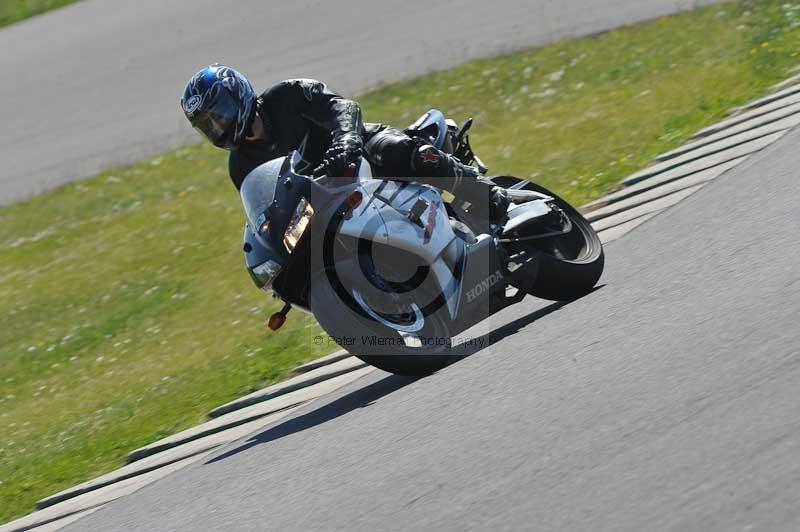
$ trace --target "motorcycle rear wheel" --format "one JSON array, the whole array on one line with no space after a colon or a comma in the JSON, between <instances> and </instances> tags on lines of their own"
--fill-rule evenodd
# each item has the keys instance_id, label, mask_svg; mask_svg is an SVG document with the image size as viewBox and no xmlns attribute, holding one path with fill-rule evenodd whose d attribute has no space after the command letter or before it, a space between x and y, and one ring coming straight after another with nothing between
<instances>
[{"instance_id":1,"label":"motorcycle rear wheel","mask_svg":"<svg viewBox=\"0 0 800 532\"><path fill-rule=\"evenodd\" d=\"M554 193L537 184L525 181L511 176L501 176L492 180L497 184L507 188L513 187L539 192L554 198L555 205L567 215L572 223L571 232L562 235L531 241L524 244L540 253L539 271L533 287L529 290L530 294L543 299L558 301L570 301L581 297L591 292L601 277L604 267L604 251L599 237L589 222L574 207Z\"/></svg>"}]
</instances>

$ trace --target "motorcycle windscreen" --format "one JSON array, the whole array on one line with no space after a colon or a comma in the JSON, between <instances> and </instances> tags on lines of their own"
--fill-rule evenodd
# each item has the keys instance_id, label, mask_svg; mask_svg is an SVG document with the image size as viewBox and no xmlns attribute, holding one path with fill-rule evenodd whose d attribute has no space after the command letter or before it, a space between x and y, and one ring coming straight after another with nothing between
<instances>
[{"instance_id":1,"label":"motorcycle windscreen","mask_svg":"<svg viewBox=\"0 0 800 532\"><path fill-rule=\"evenodd\" d=\"M268 209L274 200L276 188L284 161L283 157L263 164L251 171L245 178L240 189L240 194L248 225L256 234L263 234L266 230L265 223L268 223Z\"/></svg>"},{"instance_id":2,"label":"motorcycle windscreen","mask_svg":"<svg viewBox=\"0 0 800 532\"><path fill-rule=\"evenodd\" d=\"M274 238L270 231L270 208L275 200L276 190L285 158L279 158L263 164L251 171L245 178L240 189L241 198L247 221L244 237L248 269L259 287L267 289L286 263L288 255L281 246L275 245Z\"/></svg>"}]
</instances>

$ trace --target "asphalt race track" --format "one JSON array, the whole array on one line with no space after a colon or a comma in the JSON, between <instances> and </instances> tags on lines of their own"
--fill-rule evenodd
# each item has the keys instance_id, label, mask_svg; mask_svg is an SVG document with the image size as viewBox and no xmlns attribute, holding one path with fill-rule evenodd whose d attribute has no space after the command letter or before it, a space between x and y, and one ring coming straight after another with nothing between
<instances>
[{"instance_id":1,"label":"asphalt race track","mask_svg":"<svg viewBox=\"0 0 800 532\"><path fill-rule=\"evenodd\" d=\"M248 74L258 88L287 77L318 77L348 95L384 82L459 63L465 59L545 43L559 38L595 32L705 4L715 0L471 0L381 2L362 0L300 0L293 2L254 0L200 0L160 1L87 0L0 31L0 69L6 76L0 87L0 159L4 166L0 179L0 206L80 177L92 175L110 166L133 162L196 138L185 122L177 102L184 83L195 70L215 60L232 64Z\"/></svg>"},{"instance_id":2,"label":"asphalt race track","mask_svg":"<svg viewBox=\"0 0 800 532\"><path fill-rule=\"evenodd\" d=\"M567 306L531 300L498 316L492 345L429 378L414 381L377 372L300 410L297 415L233 444L66 527L69 531L322 530L650 530L798 530L800 526L800 400L796 391L800 377L800 244L797 239L800 205L797 192L798 130L607 247L607 270L599 290Z\"/></svg>"},{"instance_id":3,"label":"asphalt race track","mask_svg":"<svg viewBox=\"0 0 800 532\"><path fill-rule=\"evenodd\" d=\"M294 414L83 517L63 530L86 532L124 531L403 530L703 530L800 530L800 282L800 201L797 194L800 130L796 130L605 248L608 260L601 288L571 304L553 304L532 298L483 324L493 343L431 377L415 381L378 371L303 407ZM193 139L177 106L177 96L187 75L213 59L232 63L248 73L259 87L285 77L316 76L350 95L383 80L398 79L474 57L596 31L705 3L658 0L447 1L428 4L411 0L389 7L382 2L145 1L89 0L0 31L0 63L13 81L0 86L3 125L0 148L6 169L0 177L0 205L112 165L129 162Z\"/></svg>"}]
</instances>

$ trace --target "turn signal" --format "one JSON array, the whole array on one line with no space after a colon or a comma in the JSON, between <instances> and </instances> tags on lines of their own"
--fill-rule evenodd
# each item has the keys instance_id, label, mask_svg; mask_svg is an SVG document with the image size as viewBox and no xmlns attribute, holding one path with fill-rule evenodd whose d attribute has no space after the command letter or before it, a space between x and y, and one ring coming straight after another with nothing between
<instances>
[{"instance_id":1,"label":"turn signal","mask_svg":"<svg viewBox=\"0 0 800 532\"><path fill-rule=\"evenodd\" d=\"M267 325L270 330L276 331L282 327L286 320L286 317L291 308L291 304L285 303L283 307L280 311L273 314L269 319Z\"/></svg>"},{"instance_id":2,"label":"turn signal","mask_svg":"<svg viewBox=\"0 0 800 532\"><path fill-rule=\"evenodd\" d=\"M276 331L282 327L286 320L286 315L279 312L272 315L269 319L267 324L269 329L273 331Z\"/></svg>"},{"instance_id":3,"label":"turn signal","mask_svg":"<svg viewBox=\"0 0 800 532\"><path fill-rule=\"evenodd\" d=\"M346 203L350 210L354 209L360 205L362 201L363 197L362 193L357 190L347 196Z\"/></svg>"}]
</instances>

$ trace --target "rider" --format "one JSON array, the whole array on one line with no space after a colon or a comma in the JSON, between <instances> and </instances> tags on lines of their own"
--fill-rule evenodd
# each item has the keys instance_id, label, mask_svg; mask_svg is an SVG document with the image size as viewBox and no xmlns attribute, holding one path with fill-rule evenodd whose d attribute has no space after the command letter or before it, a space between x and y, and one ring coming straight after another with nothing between
<instances>
[{"instance_id":1,"label":"rider","mask_svg":"<svg viewBox=\"0 0 800 532\"><path fill-rule=\"evenodd\" d=\"M232 151L229 158L229 175L238 189L247 174L262 163L298 150L304 160L295 170L309 175L340 177L346 175L363 154L372 165L374 174L394 180L423 182L448 190L460 199L474 205L491 223L500 223L505 217L510 202L506 190L480 178L476 168L461 164L456 158L397 129L381 124L363 124L359 105L334 93L322 82L309 79L297 79L282 81L257 97L250 83L242 74L227 66L214 64L196 73L187 83L180 103L189 122L216 146Z\"/></svg>"}]
</instances>

